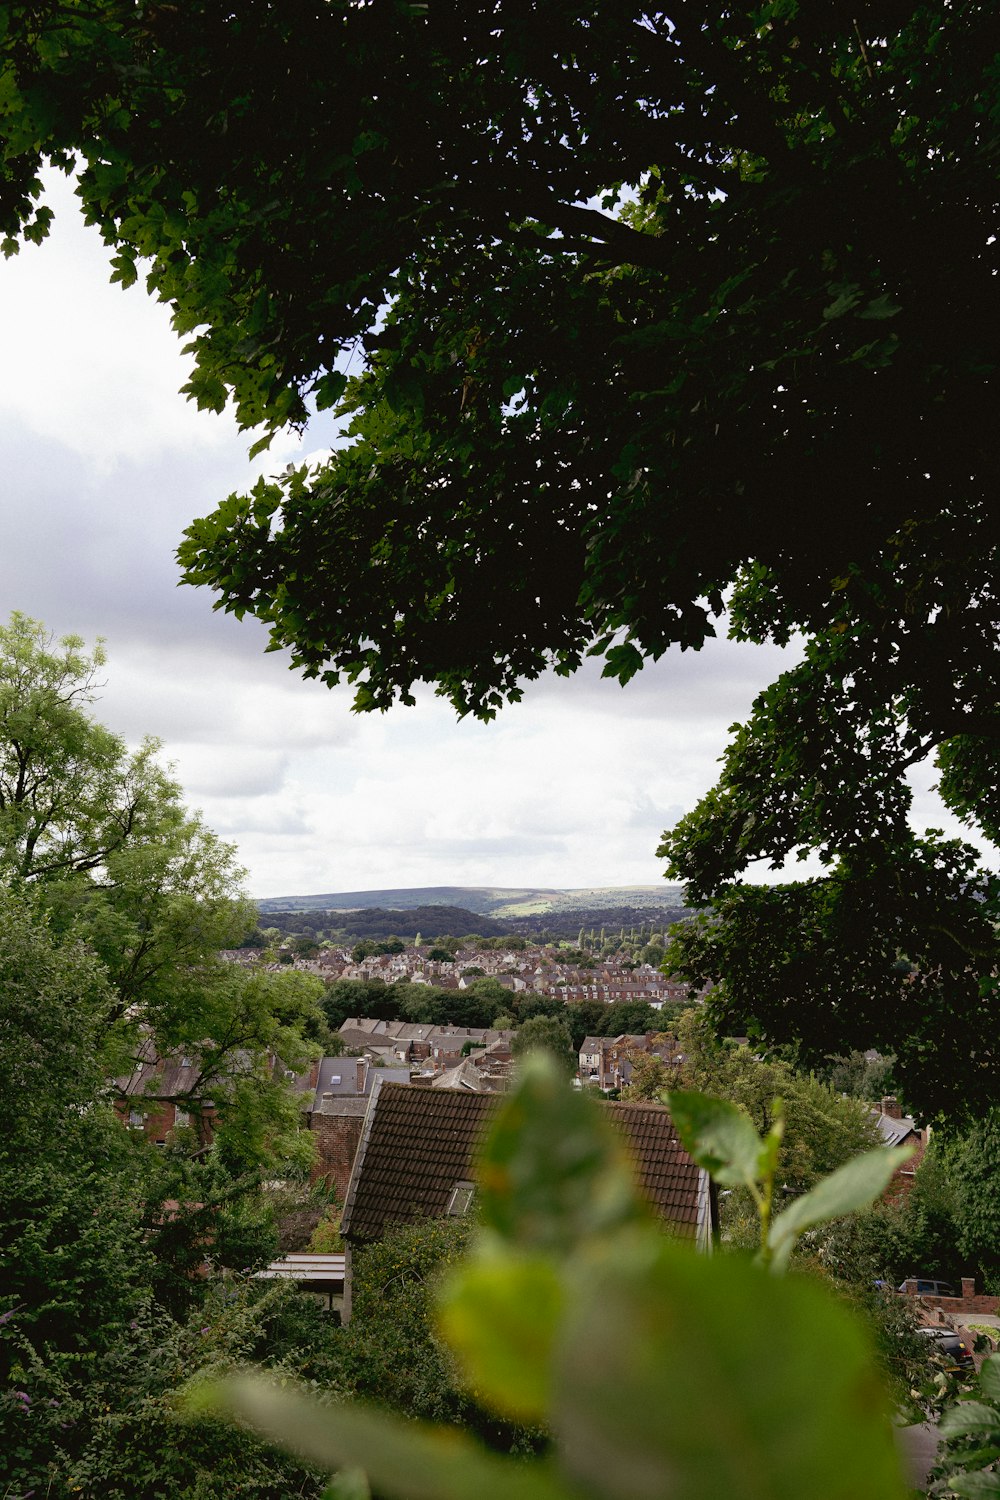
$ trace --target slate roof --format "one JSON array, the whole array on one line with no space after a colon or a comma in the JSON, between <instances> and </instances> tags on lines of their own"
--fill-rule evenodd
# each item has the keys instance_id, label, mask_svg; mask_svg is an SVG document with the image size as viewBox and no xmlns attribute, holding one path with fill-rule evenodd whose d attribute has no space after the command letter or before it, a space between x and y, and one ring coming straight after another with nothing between
<instances>
[{"instance_id":1,"label":"slate roof","mask_svg":"<svg viewBox=\"0 0 1000 1500\"><path fill-rule=\"evenodd\" d=\"M910 1117L895 1118L876 1111L872 1111L874 1122L881 1134L885 1145L891 1147L899 1145L915 1134L919 1135L919 1130L914 1119Z\"/></svg>"},{"instance_id":2,"label":"slate roof","mask_svg":"<svg viewBox=\"0 0 1000 1500\"><path fill-rule=\"evenodd\" d=\"M476 1151L501 1100L498 1095L443 1088L416 1088L381 1082L368 1113L353 1169L342 1217L342 1233L353 1241L377 1240L389 1224L444 1216L455 1183L474 1179ZM668 1110L659 1104L603 1103L613 1126L624 1134L641 1185L668 1228L694 1239L707 1191L706 1178L679 1144Z\"/></svg>"}]
</instances>

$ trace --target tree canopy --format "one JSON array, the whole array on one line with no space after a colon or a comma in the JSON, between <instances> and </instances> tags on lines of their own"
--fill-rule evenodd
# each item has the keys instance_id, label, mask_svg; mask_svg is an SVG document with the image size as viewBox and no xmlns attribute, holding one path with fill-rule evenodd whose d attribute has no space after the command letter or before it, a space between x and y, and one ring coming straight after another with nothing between
<instances>
[{"instance_id":1,"label":"tree canopy","mask_svg":"<svg viewBox=\"0 0 1000 1500\"><path fill-rule=\"evenodd\" d=\"M548 666L566 674L595 654L621 682L672 645L701 647L725 611L736 640L804 643L804 659L767 689L732 742L717 789L664 840L670 870L698 899L726 901L746 865L816 850L862 912L896 899L905 915L865 919L882 984L901 955L939 979L938 1033L955 1005L966 1028L997 1030L996 998L983 992L998 955L981 920L993 891L960 849L910 834L908 769L935 756L947 805L992 841L1000 835L996 493L997 217L1000 21L993 6L916 0L853 4L601 5L596 0L331 3L135 6L129 0L45 1L4 7L0 101L5 117L0 216L6 251L47 232L40 163L78 164L81 201L115 252L115 275L168 301L194 361L189 396L267 431L338 404L349 434L327 463L262 482L192 525L180 553L189 580L215 588L221 607L259 616L305 674L354 683L358 708L385 708L428 680L462 712L489 716ZM835 939L829 924L817 967L782 990L786 1031L800 1026ZM692 976L730 983L712 945L686 954ZM909 944L928 898L934 907L935 954ZM990 1096L996 1067L977 1056L971 1092ZM899 1050L900 1078L916 1100L923 1084ZM771 919L737 891L745 927ZM882 1042L859 1024L837 1046Z\"/></svg>"}]
</instances>

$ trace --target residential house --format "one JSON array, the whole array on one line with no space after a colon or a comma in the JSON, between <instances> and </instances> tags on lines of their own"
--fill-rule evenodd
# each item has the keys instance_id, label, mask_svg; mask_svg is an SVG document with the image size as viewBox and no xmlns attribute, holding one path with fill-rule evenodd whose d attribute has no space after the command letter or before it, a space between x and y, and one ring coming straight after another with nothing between
<instances>
[{"instance_id":1,"label":"residential house","mask_svg":"<svg viewBox=\"0 0 1000 1500\"><path fill-rule=\"evenodd\" d=\"M370 1057L323 1057L318 1069L312 1106L308 1116L309 1127L316 1142L317 1152L312 1174L313 1182L322 1179L334 1189L340 1202L344 1201L368 1103L376 1078L387 1079L408 1086L411 1075L407 1066L377 1066Z\"/></svg>"},{"instance_id":2,"label":"residential house","mask_svg":"<svg viewBox=\"0 0 1000 1500\"><path fill-rule=\"evenodd\" d=\"M680 1056L676 1041L670 1036L647 1032L643 1034L621 1034L615 1037L585 1037L579 1052L579 1075L582 1082L595 1084L605 1091L621 1088L630 1081L632 1070L631 1058L637 1054L656 1055L669 1065L679 1060Z\"/></svg>"},{"instance_id":3,"label":"residential house","mask_svg":"<svg viewBox=\"0 0 1000 1500\"><path fill-rule=\"evenodd\" d=\"M904 1114L897 1098L889 1095L883 1097L877 1110L871 1110L874 1120L886 1147L909 1145L914 1149L910 1159L894 1172L887 1196L895 1197L908 1191L912 1187L916 1171L926 1151L930 1132L919 1127L913 1117Z\"/></svg>"},{"instance_id":4,"label":"residential house","mask_svg":"<svg viewBox=\"0 0 1000 1500\"><path fill-rule=\"evenodd\" d=\"M346 1256L344 1320L350 1317L351 1263L355 1248L378 1240L390 1225L466 1213L474 1195L477 1149L500 1101L496 1094L460 1089L405 1087L390 1082L375 1084L349 1184L341 1224ZM708 1249L717 1228L717 1204L708 1176L682 1148L667 1109L659 1104L603 1103L613 1126L623 1134L634 1164L637 1179L667 1229Z\"/></svg>"}]
</instances>

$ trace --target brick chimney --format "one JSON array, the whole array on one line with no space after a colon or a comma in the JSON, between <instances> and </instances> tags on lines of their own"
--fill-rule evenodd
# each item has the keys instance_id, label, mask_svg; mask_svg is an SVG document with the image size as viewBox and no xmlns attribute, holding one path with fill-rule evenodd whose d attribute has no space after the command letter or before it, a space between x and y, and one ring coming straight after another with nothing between
<instances>
[{"instance_id":1,"label":"brick chimney","mask_svg":"<svg viewBox=\"0 0 1000 1500\"><path fill-rule=\"evenodd\" d=\"M359 1095L364 1093L366 1069L366 1060L362 1058L358 1058L356 1064L356 1090Z\"/></svg>"},{"instance_id":2,"label":"brick chimney","mask_svg":"<svg viewBox=\"0 0 1000 1500\"><path fill-rule=\"evenodd\" d=\"M896 1096L884 1096L881 1101L880 1109L883 1116L898 1120L903 1119L901 1107Z\"/></svg>"}]
</instances>

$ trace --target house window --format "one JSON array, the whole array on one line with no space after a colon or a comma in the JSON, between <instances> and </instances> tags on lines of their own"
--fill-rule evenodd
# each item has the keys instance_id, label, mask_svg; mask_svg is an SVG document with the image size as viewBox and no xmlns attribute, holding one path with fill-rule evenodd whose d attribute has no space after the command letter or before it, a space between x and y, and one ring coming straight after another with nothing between
<instances>
[{"instance_id":1,"label":"house window","mask_svg":"<svg viewBox=\"0 0 1000 1500\"><path fill-rule=\"evenodd\" d=\"M475 1194L475 1184L470 1181L460 1180L454 1186L447 1204L446 1213L451 1216L465 1216L468 1212Z\"/></svg>"},{"instance_id":2,"label":"house window","mask_svg":"<svg viewBox=\"0 0 1000 1500\"><path fill-rule=\"evenodd\" d=\"M190 1123L190 1113L179 1108L175 1109L175 1119L174 1121L175 1127L187 1127Z\"/></svg>"},{"instance_id":3,"label":"house window","mask_svg":"<svg viewBox=\"0 0 1000 1500\"><path fill-rule=\"evenodd\" d=\"M129 1110L128 1122L130 1127L142 1127L143 1123L143 1115L140 1110L133 1108Z\"/></svg>"}]
</instances>

